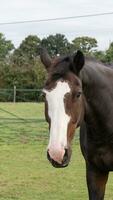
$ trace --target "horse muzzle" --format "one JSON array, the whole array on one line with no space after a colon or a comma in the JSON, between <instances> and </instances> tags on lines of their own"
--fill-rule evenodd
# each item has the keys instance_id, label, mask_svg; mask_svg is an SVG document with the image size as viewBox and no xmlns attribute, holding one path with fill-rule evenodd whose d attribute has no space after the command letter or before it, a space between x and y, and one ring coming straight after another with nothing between
<instances>
[{"instance_id":1,"label":"horse muzzle","mask_svg":"<svg viewBox=\"0 0 113 200\"><path fill-rule=\"evenodd\" d=\"M64 156L63 154L62 160L54 159L50 156L49 149L47 152L47 157L50 162L51 163L53 167L58 168L62 168L67 167L70 161L71 155L71 149L65 149L64 152Z\"/></svg>"}]
</instances>

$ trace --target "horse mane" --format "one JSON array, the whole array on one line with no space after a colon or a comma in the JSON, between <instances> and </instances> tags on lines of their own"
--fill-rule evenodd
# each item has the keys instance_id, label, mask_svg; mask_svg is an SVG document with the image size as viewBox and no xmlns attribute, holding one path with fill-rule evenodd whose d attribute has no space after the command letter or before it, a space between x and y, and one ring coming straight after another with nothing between
<instances>
[{"instance_id":1,"label":"horse mane","mask_svg":"<svg viewBox=\"0 0 113 200\"><path fill-rule=\"evenodd\" d=\"M113 63L107 63L103 62L96 58L92 56L85 56L85 58L87 61L91 61L97 63L101 65L103 65L107 67L113 68Z\"/></svg>"},{"instance_id":2,"label":"horse mane","mask_svg":"<svg viewBox=\"0 0 113 200\"><path fill-rule=\"evenodd\" d=\"M105 85L103 84L106 82L106 78L109 77L110 79L111 75L113 78L113 65L108 65L102 62L97 60L97 59L90 57L86 57L85 60L85 65L81 71L80 74L80 76L82 80L85 84L89 83Z\"/></svg>"},{"instance_id":3,"label":"horse mane","mask_svg":"<svg viewBox=\"0 0 113 200\"><path fill-rule=\"evenodd\" d=\"M113 77L113 65L108 65L102 62L97 60L96 58L88 56L86 56L85 59L85 64L83 68L80 73L80 78L81 78L83 82L87 83L90 82L96 83L96 82L100 83L101 82L105 82L106 74L109 74L109 77L111 73ZM73 67L73 56L72 56L68 55L70 56L56 57L54 60L52 64L53 66L51 69L51 74L52 79L56 81L57 80L61 78L65 78L68 72L73 71L71 70Z\"/></svg>"},{"instance_id":4,"label":"horse mane","mask_svg":"<svg viewBox=\"0 0 113 200\"><path fill-rule=\"evenodd\" d=\"M57 58L55 62L53 64L54 68L53 66L51 73L52 73L52 78L55 80L62 78L64 78L64 77L70 70L73 64L72 61L71 57L67 56L62 57L58 58Z\"/></svg>"}]
</instances>

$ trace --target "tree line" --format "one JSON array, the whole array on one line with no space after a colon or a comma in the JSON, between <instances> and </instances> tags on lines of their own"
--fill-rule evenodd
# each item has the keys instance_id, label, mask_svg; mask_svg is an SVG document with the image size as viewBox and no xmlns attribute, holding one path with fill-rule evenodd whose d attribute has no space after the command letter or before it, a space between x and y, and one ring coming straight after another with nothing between
<instances>
[{"instance_id":1,"label":"tree line","mask_svg":"<svg viewBox=\"0 0 113 200\"><path fill-rule=\"evenodd\" d=\"M4 35L0 32L0 89L4 89L5 88L10 89L14 87L15 84L17 88L32 89L42 88L46 77L46 72L40 61L39 54L39 50L40 46L44 47L48 50L49 54L53 57L57 55L64 55L71 54L77 50L81 50L85 55L89 55L95 57L99 60L103 62L108 64L113 62L113 42L111 42L107 50L105 51L98 51L98 43L96 39L95 38L87 37L89 36L78 37L74 39L70 42L63 34L49 35L48 37L41 39L36 35L30 35L25 38L21 43L18 48L15 48L15 47L11 40L7 40ZM0 101L10 101L10 95L6 96L2 95L2 91L0 94ZM29 93L31 94L27 94L30 100L34 99L34 95L38 98L40 94L36 93ZM24 97L25 94L20 94Z\"/></svg>"}]
</instances>

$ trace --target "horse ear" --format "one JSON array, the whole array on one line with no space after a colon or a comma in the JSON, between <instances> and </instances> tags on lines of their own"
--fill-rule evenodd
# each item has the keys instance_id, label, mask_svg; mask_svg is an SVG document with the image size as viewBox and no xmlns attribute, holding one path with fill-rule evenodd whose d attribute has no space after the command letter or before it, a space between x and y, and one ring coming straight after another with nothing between
<instances>
[{"instance_id":1,"label":"horse ear","mask_svg":"<svg viewBox=\"0 0 113 200\"><path fill-rule=\"evenodd\" d=\"M51 65L52 62L50 57L46 49L44 48L40 48L40 57L41 61L44 65L46 68L48 72Z\"/></svg>"},{"instance_id":2,"label":"horse ear","mask_svg":"<svg viewBox=\"0 0 113 200\"><path fill-rule=\"evenodd\" d=\"M85 63L85 59L83 53L82 52L78 50L76 54L74 55L73 60L73 68L75 69L73 69L75 73L79 74L80 71L83 67Z\"/></svg>"}]
</instances>

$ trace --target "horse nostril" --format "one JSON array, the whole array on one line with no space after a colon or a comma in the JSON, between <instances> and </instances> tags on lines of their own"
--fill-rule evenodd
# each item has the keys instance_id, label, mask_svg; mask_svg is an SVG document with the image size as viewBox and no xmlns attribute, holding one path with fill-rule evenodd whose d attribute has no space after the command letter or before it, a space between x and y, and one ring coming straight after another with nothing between
<instances>
[{"instance_id":1,"label":"horse nostril","mask_svg":"<svg viewBox=\"0 0 113 200\"><path fill-rule=\"evenodd\" d=\"M47 157L48 159L54 167L59 168L68 166L68 162L69 164L68 159L69 161L68 156L68 149L65 149L65 153L63 158L62 163L58 163L58 162L52 159L49 153L49 151L47 151Z\"/></svg>"},{"instance_id":2,"label":"horse nostril","mask_svg":"<svg viewBox=\"0 0 113 200\"><path fill-rule=\"evenodd\" d=\"M68 149L65 149L65 153L63 159L63 163L65 163L67 161L68 157Z\"/></svg>"},{"instance_id":3,"label":"horse nostril","mask_svg":"<svg viewBox=\"0 0 113 200\"><path fill-rule=\"evenodd\" d=\"M68 149L65 149L65 153L63 158L62 163L65 163L67 161L68 157ZM53 160L50 156L49 153L49 151L47 151L47 157L50 162Z\"/></svg>"}]
</instances>

